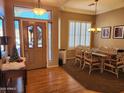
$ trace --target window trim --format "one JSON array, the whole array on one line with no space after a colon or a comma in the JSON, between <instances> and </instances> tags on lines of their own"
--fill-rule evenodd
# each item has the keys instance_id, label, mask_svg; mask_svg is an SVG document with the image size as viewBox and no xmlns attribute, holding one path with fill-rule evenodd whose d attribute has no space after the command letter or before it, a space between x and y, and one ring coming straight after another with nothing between
<instances>
[{"instance_id":1,"label":"window trim","mask_svg":"<svg viewBox=\"0 0 124 93\"><path fill-rule=\"evenodd\" d=\"M22 39L21 26L21 20L20 19L16 19L15 17L14 22L17 21L19 22L19 28L20 40L20 56L24 55L22 53ZM14 30L15 30L15 22L14 24ZM15 44L16 42L16 36L15 38ZM15 31L14 31L14 35L16 35L15 32Z\"/></svg>"}]
</instances>

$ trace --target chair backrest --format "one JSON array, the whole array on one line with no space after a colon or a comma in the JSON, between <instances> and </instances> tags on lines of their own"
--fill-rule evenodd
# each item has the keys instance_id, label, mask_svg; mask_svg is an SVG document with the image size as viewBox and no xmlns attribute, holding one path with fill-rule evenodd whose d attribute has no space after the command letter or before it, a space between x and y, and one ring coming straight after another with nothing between
<instances>
[{"instance_id":1,"label":"chair backrest","mask_svg":"<svg viewBox=\"0 0 124 93\"><path fill-rule=\"evenodd\" d=\"M67 59L70 58L68 59L73 58L75 57L75 49L70 49L66 50L66 57Z\"/></svg>"},{"instance_id":2,"label":"chair backrest","mask_svg":"<svg viewBox=\"0 0 124 93\"><path fill-rule=\"evenodd\" d=\"M116 56L116 61L113 62L115 63L112 63L116 66L119 66L124 65L124 54L118 53Z\"/></svg>"},{"instance_id":3,"label":"chair backrest","mask_svg":"<svg viewBox=\"0 0 124 93\"><path fill-rule=\"evenodd\" d=\"M75 54L78 55L80 55L81 57L82 53L82 48L78 47L75 49Z\"/></svg>"},{"instance_id":4,"label":"chair backrest","mask_svg":"<svg viewBox=\"0 0 124 93\"><path fill-rule=\"evenodd\" d=\"M124 53L118 53L117 56L118 60L120 58L123 58L124 57Z\"/></svg>"},{"instance_id":5,"label":"chair backrest","mask_svg":"<svg viewBox=\"0 0 124 93\"><path fill-rule=\"evenodd\" d=\"M85 51L84 54L84 59L92 59L92 52L90 51Z\"/></svg>"},{"instance_id":6,"label":"chair backrest","mask_svg":"<svg viewBox=\"0 0 124 93\"><path fill-rule=\"evenodd\" d=\"M114 48L108 48L107 50L109 54L117 54L117 50Z\"/></svg>"},{"instance_id":7,"label":"chair backrest","mask_svg":"<svg viewBox=\"0 0 124 93\"><path fill-rule=\"evenodd\" d=\"M84 54L86 50L82 49L81 52L82 58L84 58Z\"/></svg>"}]
</instances>

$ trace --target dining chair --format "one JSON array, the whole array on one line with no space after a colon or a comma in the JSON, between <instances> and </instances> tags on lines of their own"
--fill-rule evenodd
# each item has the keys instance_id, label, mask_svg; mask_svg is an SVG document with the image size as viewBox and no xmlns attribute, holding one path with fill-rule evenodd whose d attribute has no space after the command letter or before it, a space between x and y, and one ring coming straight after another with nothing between
<instances>
[{"instance_id":1,"label":"dining chair","mask_svg":"<svg viewBox=\"0 0 124 93\"><path fill-rule=\"evenodd\" d=\"M75 55L76 53L75 58L74 66L75 65L78 63L80 64L80 69L82 67L82 63L84 58L84 53L82 48L78 47L74 50L76 51Z\"/></svg>"},{"instance_id":2,"label":"dining chair","mask_svg":"<svg viewBox=\"0 0 124 93\"><path fill-rule=\"evenodd\" d=\"M117 54L117 50L114 48L108 48L107 52L108 50L108 54Z\"/></svg>"},{"instance_id":3,"label":"dining chair","mask_svg":"<svg viewBox=\"0 0 124 93\"><path fill-rule=\"evenodd\" d=\"M75 60L75 49L70 49L66 50L66 61L69 62L67 61L71 61Z\"/></svg>"},{"instance_id":4,"label":"dining chair","mask_svg":"<svg viewBox=\"0 0 124 93\"><path fill-rule=\"evenodd\" d=\"M118 79L119 75L119 72L121 68L123 72L124 70L124 53L118 53L115 58L115 55L114 57L110 57L108 60L108 61L105 62L103 68L104 66L104 70L112 73L116 75Z\"/></svg>"},{"instance_id":5,"label":"dining chair","mask_svg":"<svg viewBox=\"0 0 124 93\"><path fill-rule=\"evenodd\" d=\"M89 75L90 75L92 70L100 69L101 65L101 64L98 59L98 58L92 55L92 51L85 51L84 54L84 61L82 69L83 70L86 64L87 65L89 66Z\"/></svg>"}]
</instances>

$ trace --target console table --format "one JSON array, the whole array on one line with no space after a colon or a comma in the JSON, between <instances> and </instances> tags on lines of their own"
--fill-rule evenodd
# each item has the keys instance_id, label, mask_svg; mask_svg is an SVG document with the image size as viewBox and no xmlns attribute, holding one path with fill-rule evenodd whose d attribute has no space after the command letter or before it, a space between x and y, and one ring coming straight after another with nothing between
<instances>
[{"instance_id":1,"label":"console table","mask_svg":"<svg viewBox=\"0 0 124 93\"><path fill-rule=\"evenodd\" d=\"M17 85L12 85L15 84L18 78L21 78L23 85L23 91L22 89L23 93L26 93L26 89L27 75L27 71L25 65L21 62L22 63L17 63L13 62L15 63L10 63L2 64L0 71L0 88L3 89L2 92L5 91L7 92L10 91L13 93L16 93L17 90L18 92L17 87L15 90L11 90L8 88L15 88L13 87ZM17 66L18 64L18 68Z\"/></svg>"}]
</instances>

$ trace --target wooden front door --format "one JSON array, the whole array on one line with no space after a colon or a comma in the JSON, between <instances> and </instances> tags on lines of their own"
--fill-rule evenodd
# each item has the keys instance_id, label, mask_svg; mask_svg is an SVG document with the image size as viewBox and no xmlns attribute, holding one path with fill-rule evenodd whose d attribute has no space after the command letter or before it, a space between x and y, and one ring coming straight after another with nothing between
<instances>
[{"instance_id":1,"label":"wooden front door","mask_svg":"<svg viewBox=\"0 0 124 93\"><path fill-rule=\"evenodd\" d=\"M38 22L32 21L34 22L30 21L23 21L23 28L24 44L24 54L26 58L26 65L28 70L33 69L41 68L46 67L47 62L46 61L46 47L47 49L46 42L46 22Z\"/></svg>"}]
</instances>

